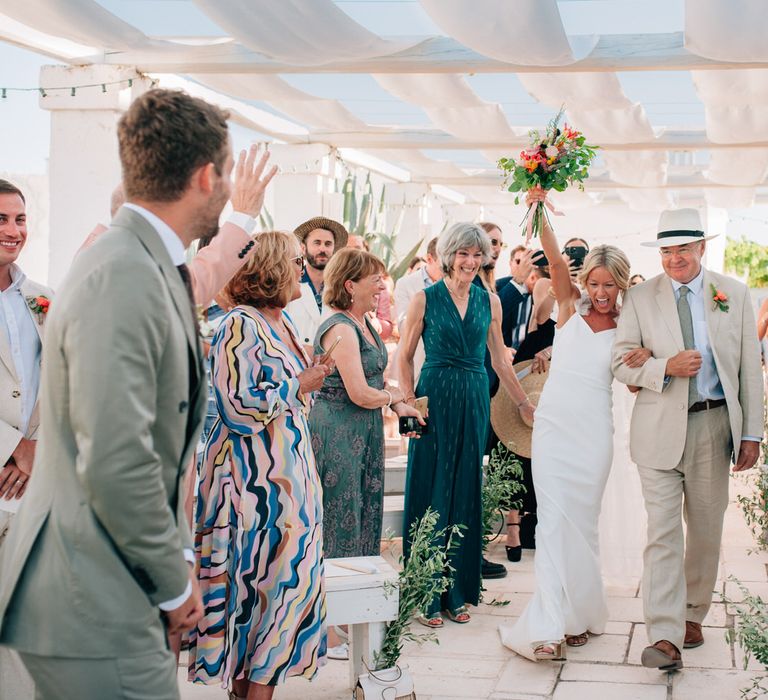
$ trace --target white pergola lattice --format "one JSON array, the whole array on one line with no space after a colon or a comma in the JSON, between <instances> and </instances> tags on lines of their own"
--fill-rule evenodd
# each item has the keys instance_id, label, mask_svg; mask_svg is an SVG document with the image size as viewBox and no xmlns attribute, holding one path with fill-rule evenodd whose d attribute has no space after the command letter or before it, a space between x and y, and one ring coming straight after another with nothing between
<instances>
[{"instance_id":1,"label":"white pergola lattice","mask_svg":"<svg viewBox=\"0 0 768 700\"><path fill-rule=\"evenodd\" d=\"M234 121L274 144L275 157L287 172L272 201L278 224L290 227L305 214L336 213L340 197L328 190L338 154L348 163L364 165L384 181L400 183L387 194L391 206L407 204L407 225L426 235L449 218L494 216L507 223L520 218L508 195L502 192L495 159L514 153L527 143L527 131L565 103L569 120L603 150L584 194L569 192L557 201L569 213L600 203L628 209L626 238L648 229L648 216L668 206L743 207L766 199L768 163L768 44L764 39L768 6L763 0L685 0L681 27L661 27L657 32L629 33L659 0L559 0L418 0L405 9L428 20L435 34L415 37L405 21L398 36L386 35L353 19L348 2L325 0L197 0L172 5L206 19L208 35L156 36L121 17L121 0L0 0L0 39L44 53L67 67L43 69L41 105L52 111L51 221L86 178L99 180L93 197L105 196L118 177L114 153L114 123L129 98L149 85L142 74L165 85L182 87L229 108ZM670 86L677 81L689 91L673 98L692 112L688 123L656 114L626 86L637 72ZM408 115L406 120L367 121L353 96L362 75L385 108ZM82 232L104 208L102 203L86 209L52 245L52 257L68 261ZM134 77L131 90L78 90L76 97L54 88L119 80ZM596 18L591 34L568 32L575 6ZM609 15L610 5L622 6L626 21L614 22L616 33L600 33L600 13ZM508 102L510 87L529 101ZM718 214L710 216L710 227L724 219ZM591 225L576 213L577 227ZM390 3L393 13L404 3Z\"/></svg>"}]
</instances>

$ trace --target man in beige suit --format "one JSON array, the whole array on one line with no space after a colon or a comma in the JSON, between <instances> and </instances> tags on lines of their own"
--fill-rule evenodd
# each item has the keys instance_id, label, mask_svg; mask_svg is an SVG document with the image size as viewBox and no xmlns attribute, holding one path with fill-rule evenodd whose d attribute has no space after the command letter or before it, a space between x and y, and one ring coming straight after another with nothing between
<instances>
[{"instance_id":1,"label":"man in beige suit","mask_svg":"<svg viewBox=\"0 0 768 700\"><path fill-rule=\"evenodd\" d=\"M642 652L642 665L668 670L682 667L681 649L703 644L701 625L709 609L717 575L723 518L728 502L729 466L735 451L735 472L749 469L756 463L763 432L763 386L754 315L748 289L737 281L701 267L707 241L696 209L663 212L656 241L648 244L659 248L664 273L626 292L613 352L613 372L618 380L639 389L632 418L630 441L632 459L638 465L648 517L648 540L644 556L643 596L646 626L650 645ZM622 363L622 355L638 345L650 349L653 355L642 368L631 369ZM688 525L684 543L682 515Z\"/></svg>"},{"instance_id":2,"label":"man in beige suit","mask_svg":"<svg viewBox=\"0 0 768 700\"><path fill-rule=\"evenodd\" d=\"M18 650L37 687L38 698L177 700L175 659L168 649L167 634L190 629L202 615L202 603L192 567L191 537L182 512L181 485L202 421L206 396L184 249L194 240L217 226L220 213L229 196L232 159L225 112L180 92L153 89L136 100L118 123L118 136L127 204L118 212L108 232L77 257L51 308L42 360L41 433L35 461L35 474L2 553L3 578L0 582L0 642Z\"/></svg>"},{"instance_id":3,"label":"man in beige suit","mask_svg":"<svg viewBox=\"0 0 768 700\"><path fill-rule=\"evenodd\" d=\"M12 183L0 179L0 398L0 516L0 553L9 527L31 476L39 423L38 392L40 381L40 361L47 309L52 295L49 289L28 279L16 263L27 239L26 204L23 193ZM34 694L33 684L16 653L0 647L0 700L31 700ZM0 581L5 576L0 567Z\"/></svg>"}]
</instances>

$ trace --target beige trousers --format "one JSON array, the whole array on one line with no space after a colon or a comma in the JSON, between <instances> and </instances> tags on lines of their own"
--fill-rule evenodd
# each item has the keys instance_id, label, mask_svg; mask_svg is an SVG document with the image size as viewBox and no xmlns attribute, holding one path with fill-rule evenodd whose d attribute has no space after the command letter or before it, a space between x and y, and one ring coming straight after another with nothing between
<instances>
[{"instance_id":1,"label":"beige trousers","mask_svg":"<svg viewBox=\"0 0 768 700\"><path fill-rule=\"evenodd\" d=\"M16 652L6 647L0 646L0 700L33 700L35 693L34 684ZM12 522L14 516L8 512L0 511L0 559L2 555L2 547L8 528ZM2 570L0 570L0 578L2 575Z\"/></svg>"},{"instance_id":2,"label":"beige trousers","mask_svg":"<svg viewBox=\"0 0 768 700\"><path fill-rule=\"evenodd\" d=\"M689 414L685 447L682 459L675 469L667 470L655 469L638 465L648 519L647 542L644 554L643 593L644 613L649 643L667 640L682 650L686 621L702 623L709 609L717 576L724 513L728 503L729 471L732 447L727 408L723 406L710 410ZM684 516L687 527L685 539L682 520Z\"/></svg>"}]
</instances>

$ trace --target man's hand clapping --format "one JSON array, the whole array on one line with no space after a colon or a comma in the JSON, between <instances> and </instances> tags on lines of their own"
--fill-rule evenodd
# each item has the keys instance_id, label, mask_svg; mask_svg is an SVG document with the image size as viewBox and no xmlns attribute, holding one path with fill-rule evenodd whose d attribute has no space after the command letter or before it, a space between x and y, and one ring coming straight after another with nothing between
<instances>
[{"instance_id":1,"label":"man's hand clapping","mask_svg":"<svg viewBox=\"0 0 768 700\"><path fill-rule=\"evenodd\" d=\"M702 358L700 353L695 350L684 350L672 357L667 361L665 375L673 377L695 377L702 365Z\"/></svg>"},{"instance_id":2,"label":"man's hand clapping","mask_svg":"<svg viewBox=\"0 0 768 700\"><path fill-rule=\"evenodd\" d=\"M250 148L246 155L246 150L240 151L235 170L235 179L231 197L231 201L234 211L244 213L257 218L263 205L266 188L277 172L277 166L272 166L266 175L262 176L270 156L269 152L265 151L257 163L258 146L254 144Z\"/></svg>"}]
</instances>

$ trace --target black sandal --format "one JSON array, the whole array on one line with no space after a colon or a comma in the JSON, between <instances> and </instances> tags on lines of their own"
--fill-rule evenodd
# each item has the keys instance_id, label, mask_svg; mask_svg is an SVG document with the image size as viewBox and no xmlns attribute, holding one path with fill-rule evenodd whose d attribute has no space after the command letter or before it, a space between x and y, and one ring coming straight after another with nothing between
<instances>
[{"instance_id":1,"label":"black sandal","mask_svg":"<svg viewBox=\"0 0 768 700\"><path fill-rule=\"evenodd\" d=\"M513 547L505 546L507 558L510 562L520 562L522 555L522 545L518 545ZM514 526L520 527L520 523L509 523L508 521L507 526L508 528Z\"/></svg>"}]
</instances>

